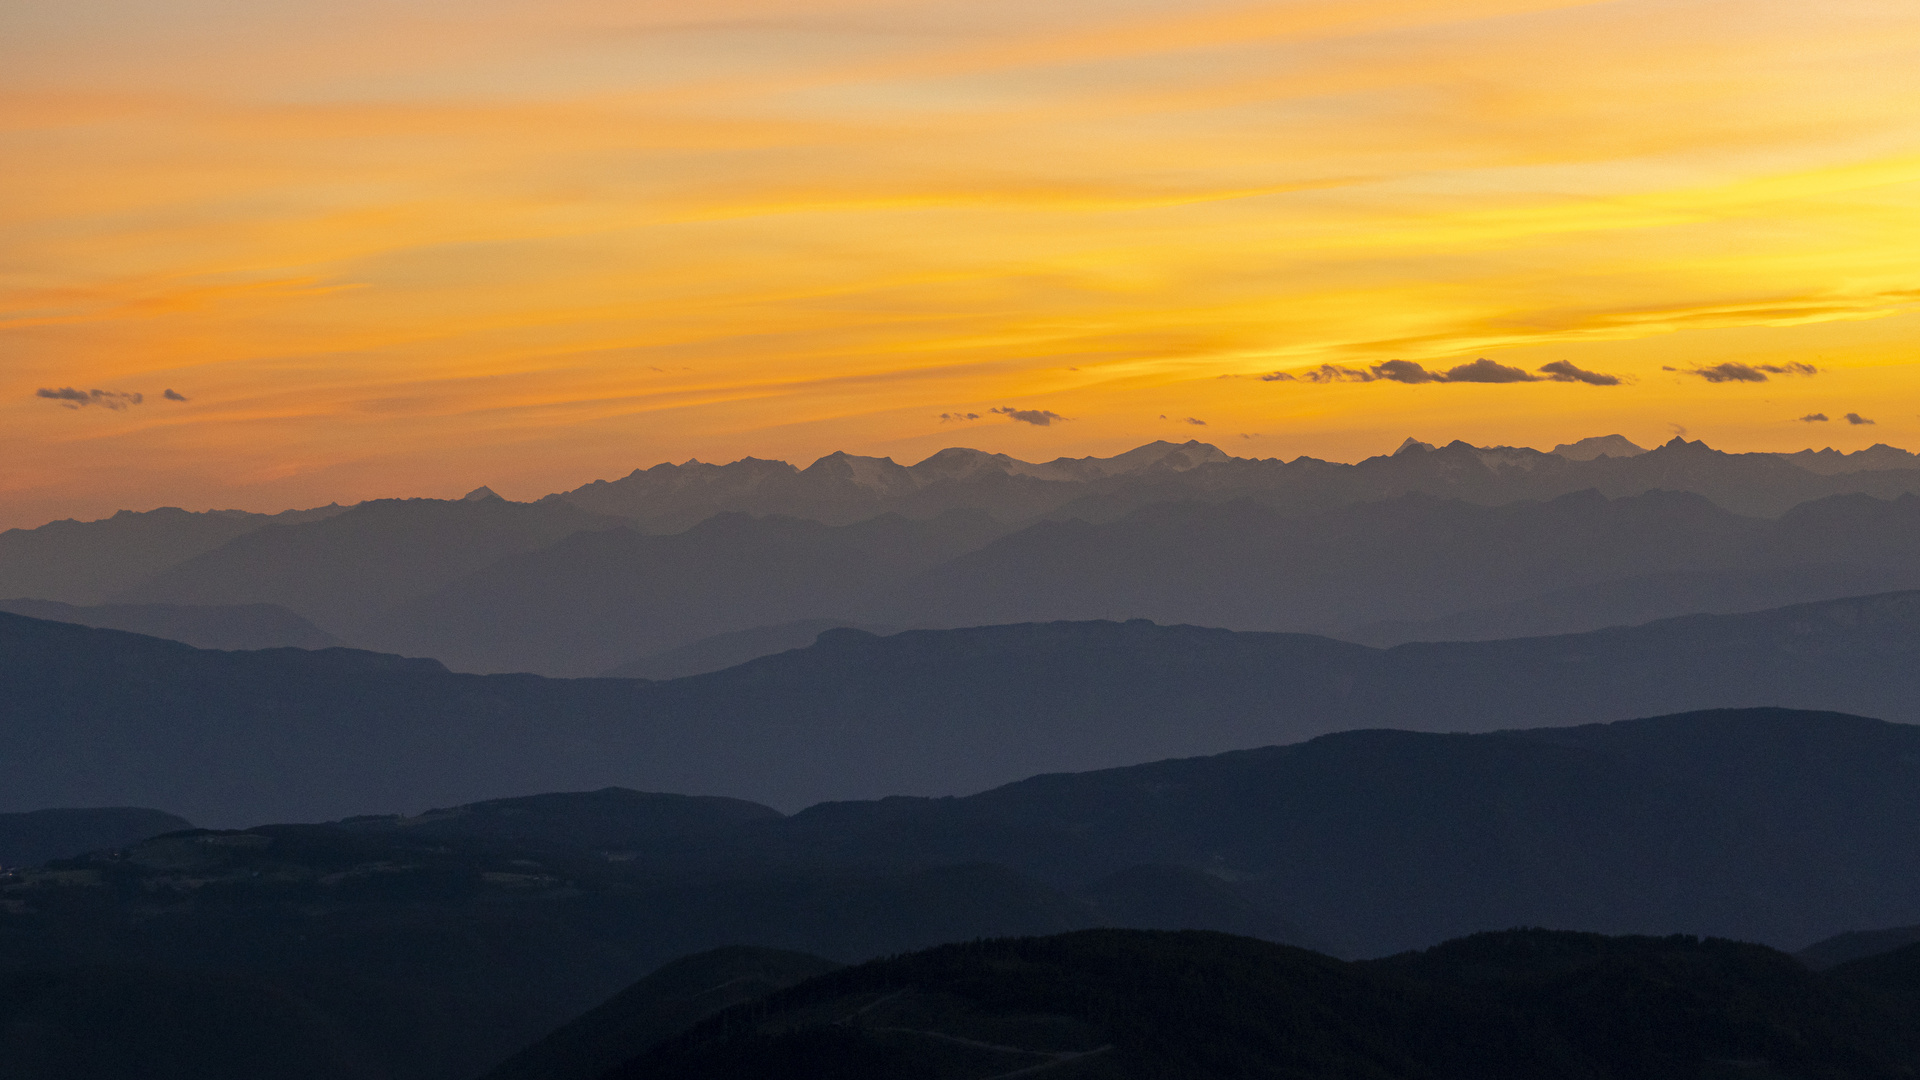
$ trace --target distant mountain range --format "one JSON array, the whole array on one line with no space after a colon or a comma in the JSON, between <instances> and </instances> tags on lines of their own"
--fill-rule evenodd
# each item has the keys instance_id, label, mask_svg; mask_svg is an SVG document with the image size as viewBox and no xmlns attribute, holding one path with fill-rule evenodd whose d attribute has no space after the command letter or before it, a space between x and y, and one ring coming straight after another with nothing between
<instances>
[{"instance_id":1,"label":"distant mountain range","mask_svg":"<svg viewBox=\"0 0 1920 1080\"><path fill-rule=\"evenodd\" d=\"M1884 1007L1912 1022L1920 990L1903 933L1832 935L1920 921L1920 728L1825 712L1720 710L1606 724L1468 735L1378 730L1339 733L1297 744L1085 773L1042 775L964 798L825 803L789 817L746 801L610 790L500 800L411 815L165 835L0 878L0 1061L92 1062L87 1076L383 1077L387 1080L461 1080L500 1064L505 1076L573 1076L662 1046L661 1039L736 1001L763 998L755 1017L786 1016L789 1003L834 1019L843 984L802 983L830 967L948 942L1108 927L1226 931L1356 957L1382 957L1466 933L1513 926L1661 935L1689 932L1807 950L1826 976L1758 945L1665 938L1630 941L1537 931L1487 936L1359 966L1239 939L1218 945L1216 958L1286 957L1340 992L1261 991L1265 1015L1280 1001L1320 1002L1307 1031L1339 1031L1362 1015L1360 991L1407 1002L1413 979L1464 1003L1499 985L1516 996L1480 1019L1585 999L1645 1040L1739 1061L1839 1061L1819 1038L1859 1051ZM920 1000L913 1007L940 1032L1030 1051L1045 1045L946 1028L971 1010ZM945 956L1001 956L985 970L1021 971L1004 944L950 948ZM981 987L980 972L964 985L888 976L891 990ZM670 959L729 944L738 947L632 983ZM1435 1045L1472 1043L1457 1017L1434 1028ZM1879 1006L1843 998L1853 979L1888 996ZM1107 935L1085 962L1153 935ZM681 1049L727 1042L709 1026ZM1581 1053L1639 1053L1598 1039ZM681 1075L682 1057L636 1075ZM1129 994L1150 979L1102 977ZM1191 973L1202 953L1167 960Z\"/></svg>"},{"instance_id":2,"label":"distant mountain range","mask_svg":"<svg viewBox=\"0 0 1920 1080\"><path fill-rule=\"evenodd\" d=\"M1321 637L1109 622L1027 624L877 636L849 629L825 633L810 647L671 682L451 674L436 662L348 650L216 652L119 632L0 614L0 810L66 805L157 805L209 825L317 819L549 790L619 786L743 797L790 809L829 799L968 793L1044 771L1082 770L1295 741L1327 732L1374 726L1457 732L1575 724L1702 708L1780 705L1920 721L1920 593L1905 592L1727 616L1694 616L1578 635L1500 641L1406 644L1385 651Z\"/></svg>"},{"instance_id":3,"label":"distant mountain range","mask_svg":"<svg viewBox=\"0 0 1920 1080\"><path fill-rule=\"evenodd\" d=\"M1058 619L1131 618L1242 629L1382 636L1377 624L1396 619L1445 631L1448 619L1478 622L1465 637L1510 637L1533 631L1570 632L1699 611L1725 610L1831 597L1827 589L1879 591L1920 586L1920 496L1904 495L1890 502L1856 493L1800 504L1775 521L1737 516L1694 494L1658 491L1610 499L1589 491L1492 507L1413 494L1302 517L1251 502L1161 504L1108 523L1065 521L1036 524L926 572L859 613L869 621L920 626L960 626Z\"/></svg>"},{"instance_id":4,"label":"distant mountain range","mask_svg":"<svg viewBox=\"0 0 1920 1080\"><path fill-rule=\"evenodd\" d=\"M440 660L456 670L571 675L709 670L760 640L771 650L800 643L780 627L832 623L913 629L1099 617L1324 634L1375 644L1571 633L1698 612L1732 612L1920 586L1920 472L1893 448L1820 456L1732 455L1678 440L1647 452L1611 438L1560 447L1560 453L1419 444L1357 464L1232 460L1208 445L1156 443L1114 458L1031 463L955 449L911 467L835 454L802 471L777 462L666 466L523 505L480 490L461 500L385 500L276 517L163 511L0 534L0 581L43 603L111 603L123 613L62 616L208 644L254 647L335 642ZM231 609L271 604L311 627L273 631ZM689 660L649 669L640 661L684 649ZM151 614L162 606L205 613L168 622Z\"/></svg>"},{"instance_id":5,"label":"distant mountain range","mask_svg":"<svg viewBox=\"0 0 1920 1080\"><path fill-rule=\"evenodd\" d=\"M1161 501L1250 499L1296 512L1419 493L1489 504L1551 497L1591 488L1613 497L1660 489L1694 491L1737 513L1769 517L1808 499L1860 491L1885 497L1920 489L1920 456L1882 444L1856 453L1726 454L1678 438L1649 452L1613 435L1564 445L1552 452L1510 447L1481 448L1457 441L1441 448L1409 439L1397 452L1350 465L1303 457L1292 461L1232 458L1210 444L1155 442L1113 458L1063 459L1037 464L963 448L947 449L913 466L836 452L801 470L784 462L748 458L728 465L664 464L548 497L600 514L630 519L647 531L680 531L717 512L738 511L846 523L889 512L924 518L949 509L980 509L1011 523L1051 515L1103 522Z\"/></svg>"},{"instance_id":6,"label":"distant mountain range","mask_svg":"<svg viewBox=\"0 0 1920 1080\"><path fill-rule=\"evenodd\" d=\"M99 604L169 568L270 524L294 524L321 520L345 508L329 507L270 515L231 510L192 512L170 507L144 512L121 511L108 519L85 522L64 519L33 529L10 529L0 533L0 596L23 597L84 605Z\"/></svg>"}]
</instances>

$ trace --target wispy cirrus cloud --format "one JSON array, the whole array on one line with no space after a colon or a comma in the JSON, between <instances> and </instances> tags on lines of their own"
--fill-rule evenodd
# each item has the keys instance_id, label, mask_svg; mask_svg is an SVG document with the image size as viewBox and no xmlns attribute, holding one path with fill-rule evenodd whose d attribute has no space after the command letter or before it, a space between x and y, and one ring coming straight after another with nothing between
<instances>
[{"instance_id":1,"label":"wispy cirrus cloud","mask_svg":"<svg viewBox=\"0 0 1920 1080\"><path fill-rule=\"evenodd\" d=\"M1718 364L1688 368L1665 366L1661 370L1700 377L1710 383L1755 383L1768 382L1771 375L1810 376L1817 374L1819 369L1813 365L1800 362L1791 362L1783 365L1769 364L1750 365L1738 362L1723 362Z\"/></svg>"}]
</instances>

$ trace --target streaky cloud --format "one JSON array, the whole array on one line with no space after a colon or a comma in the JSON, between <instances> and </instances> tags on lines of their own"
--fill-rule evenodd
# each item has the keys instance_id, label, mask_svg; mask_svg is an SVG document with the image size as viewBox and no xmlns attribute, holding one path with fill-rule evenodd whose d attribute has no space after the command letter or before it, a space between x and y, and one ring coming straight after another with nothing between
<instances>
[{"instance_id":1,"label":"streaky cloud","mask_svg":"<svg viewBox=\"0 0 1920 1080\"><path fill-rule=\"evenodd\" d=\"M1485 358L1479 359L1441 371L1430 371L1417 362L1396 359L1381 362L1364 370L1327 363L1298 372L1275 371L1260 377L1262 381L1294 381L1316 383L1389 381L1406 384L1453 383L1502 384L1539 382L1568 382L1599 386L1618 386L1625 381L1622 377L1583 369L1565 361L1555 361L1542 366L1537 374Z\"/></svg>"},{"instance_id":2,"label":"streaky cloud","mask_svg":"<svg viewBox=\"0 0 1920 1080\"><path fill-rule=\"evenodd\" d=\"M75 409L96 405L114 411L123 411L131 406L143 403L144 397L139 393L94 389L83 391L73 387L43 388L37 389L35 397L55 401L66 408Z\"/></svg>"},{"instance_id":3,"label":"streaky cloud","mask_svg":"<svg viewBox=\"0 0 1920 1080\"><path fill-rule=\"evenodd\" d=\"M1770 375L1816 375L1819 369L1812 365L1795 361L1784 365L1765 364L1755 365L1729 361L1717 364L1684 369L1666 366L1663 370L1700 377L1710 383L1746 382L1751 383L1768 382Z\"/></svg>"}]
</instances>

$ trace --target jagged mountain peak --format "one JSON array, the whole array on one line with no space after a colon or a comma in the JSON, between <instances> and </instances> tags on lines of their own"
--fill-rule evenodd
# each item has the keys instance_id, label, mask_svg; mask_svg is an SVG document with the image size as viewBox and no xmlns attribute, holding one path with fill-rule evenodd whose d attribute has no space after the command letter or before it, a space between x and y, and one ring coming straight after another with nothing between
<instances>
[{"instance_id":1,"label":"jagged mountain peak","mask_svg":"<svg viewBox=\"0 0 1920 1080\"><path fill-rule=\"evenodd\" d=\"M1646 448L1641 447L1619 434L1587 437L1573 442L1556 445L1551 452L1561 457L1576 461L1589 461L1602 456L1620 458L1636 456L1647 452Z\"/></svg>"}]
</instances>

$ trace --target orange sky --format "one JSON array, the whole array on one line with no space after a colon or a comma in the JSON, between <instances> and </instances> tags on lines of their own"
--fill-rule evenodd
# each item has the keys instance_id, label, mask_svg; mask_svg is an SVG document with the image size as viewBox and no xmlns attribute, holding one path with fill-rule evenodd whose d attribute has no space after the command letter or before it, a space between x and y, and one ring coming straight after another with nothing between
<instances>
[{"instance_id":1,"label":"orange sky","mask_svg":"<svg viewBox=\"0 0 1920 1080\"><path fill-rule=\"evenodd\" d=\"M1112 452L1155 438L1201 437L1239 455L1356 458L1417 437L1537 445L1615 431L1649 444L1680 428L1725 450L1920 444L1920 9L1911 1L1305 0L1254 4L1200 0L709 0L698 5L598 0L10 0L0 23L0 527L167 504L265 509L402 494L456 495L480 483L525 498L664 460L777 456L803 462L835 448L913 461L945 445L969 445L1034 458ZM1361 373L1394 358L1443 371L1481 356L1531 373L1556 360L1623 378L1621 384L1261 380L1330 363ZM1819 369L1716 384L1689 372L1725 363ZM1068 419L1039 428L988 411L1046 409ZM37 394L71 387L86 404Z\"/></svg>"}]
</instances>

